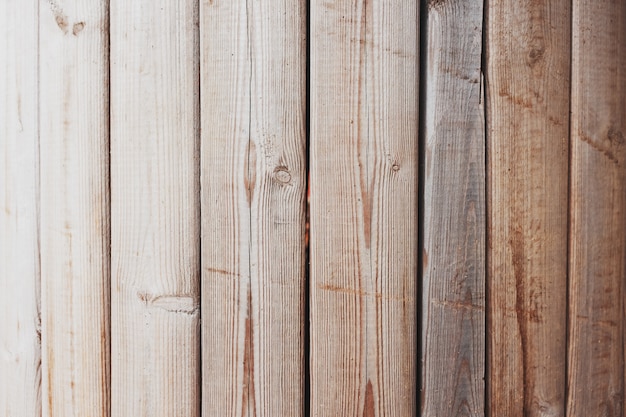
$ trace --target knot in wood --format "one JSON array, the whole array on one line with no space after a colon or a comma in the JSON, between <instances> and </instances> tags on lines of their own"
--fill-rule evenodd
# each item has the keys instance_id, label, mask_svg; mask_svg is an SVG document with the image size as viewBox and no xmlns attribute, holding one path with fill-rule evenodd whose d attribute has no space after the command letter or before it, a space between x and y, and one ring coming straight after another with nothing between
<instances>
[{"instance_id":1,"label":"knot in wood","mask_svg":"<svg viewBox=\"0 0 626 417\"><path fill-rule=\"evenodd\" d=\"M282 184L289 184L291 181L291 175L287 167L281 166L277 167L274 171L273 178L278 182Z\"/></svg>"}]
</instances>

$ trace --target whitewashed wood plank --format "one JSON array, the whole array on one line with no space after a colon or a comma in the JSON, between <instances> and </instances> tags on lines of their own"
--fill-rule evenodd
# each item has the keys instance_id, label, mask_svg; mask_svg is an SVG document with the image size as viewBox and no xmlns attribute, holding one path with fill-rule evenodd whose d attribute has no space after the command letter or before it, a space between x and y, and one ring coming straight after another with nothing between
<instances>
[{"instance_id":1,"label":"whitewashed wood plank","mask_svg":"<svg viewBox=\"0 0 626 417\"><path fill-rule=\"evenodd\" d=\"M626 409L624 355L625 328L624 301L626 286L626 65L626 2L619 0L574 0L573 5L571 125L570 232L569 342L567 415L621 417Z\"/></svg>"},{"instance_id":2,"label":"whitewashed wood plank","mask_svg":"<svg viewBox=\"0 0 626 417\"><path fill-rule=\"evenodd\" d=\"M484 104L481 77L483 0L461 2L429 1L427 9L427 44L425 84L425 115L424 126L425 146L423 270L421 416L484 416L485 326L485 237L486 233Z\"/></svg>"},{"instance_id":3,"label":"whitewashed wood plank","mask_svg":"<svg viewBox=\"0 0 626 417\"><path fill-rule=\"evenodd\" d=\"M112 344L112 416L195 417L200 416L199 238L199 105L198 2L191 0L145 0L131 2L111 0L111 199L112 315L111 322Z\"/></svg>"},{"instance_id":4,"label":"whitewashed wood plank","mask_svg":"<svg viewBox=\"0 0 626 417\"><path fill-rule=\"evenodd\" d=\"M38 118L38 20L39 0L3 0L0 4L0 93L0 415L7 417L39 417L41 413L41 385L40 302L39 230L38 193L39 189L38 144L39 125Z\"/></svg>"},{"instance_id":5,"label":"whitewashed wood plank","mask_svg":"<svg viewBox=\"0 0 626 417\"><path fill-rule=\"evenodd\" d=\"M39 22L40 53L41 191L41 264L42 303L43 417L109 416L109 218L108 173L108 3L103 0L55 0L40 3L41 10Z\"/></svg>"},{"instance_id":6,"label":"whitewashed wood plank","mask_svg":"<svg viewBox=\"0 0 626 417\"><path fill-rule=\"evenodd\" d=\"M403 0L315 1L311 5L311 256L311 416L408 416L416 414L417 360L416 284L417 280L418 63L418 2Z\"/></svg>"},{"instance_id":7,"label":"whitewashed wood plank","mask_svg":"<svg viewBox=\"0 0 626 417\"><path fill-rule=\"evenodd\" d=\"M306 96L306 2L262 1L202 1L201 11L202 171L202 244L203 414L209 416L304 416L304 321L305 250L304 246L306 170L305 104Z\"/></svg>"}]
</instances>

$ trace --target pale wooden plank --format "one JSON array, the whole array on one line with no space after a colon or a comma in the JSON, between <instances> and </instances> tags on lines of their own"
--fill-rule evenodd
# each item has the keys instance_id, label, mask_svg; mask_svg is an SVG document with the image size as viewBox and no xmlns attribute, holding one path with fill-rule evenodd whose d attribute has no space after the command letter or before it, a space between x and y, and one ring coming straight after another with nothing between
<instances>
[{"instance_id":1,"label":"pale wooden plank","mask_svg":"<svg viewBox=\"0 0 626 417\"><path fill-rule=\"evenodd\" d=\"M112 416L195 417L200 416L199 238L199 109L198 2L191 0L146 0L130 2L111 0L111 199L112 315L111 322L112 344Z\"/></svg>"},{"instance_id":2,"label":"pale wooden plank","mask_svg":"<svg viewBox=\"0 0 626 417\"><path fill-rule=\"evenodd\" d=\"M262 2L213 0L201 2L202 167L202 309L203 416L302 416L304 392L304 321L305 250L304 245L306 170L305 106L306 102L306 2L290 2L275 0Z\"/></svg>"},{"instance_id":3,"label":"pale wooden plank","mask_svg":"<svg viewBox=\"0 0 626 417\"><path fill-rule=\"evenodd\" d=\"M418 69L418 2L405 0L369 0L328 2L316 0L311 3L311 247L311 416L411 416L416 412L417 358L416 292L417 269Z\"/></svg>"},{"instance_id":4,"label":"pale wooden plank","mask_svg":"<svg viewBox=\"0 0 626 417\"><path fill-rule=\"evenodd\" d=\"M41 188L41 261L42 310L43 416L109 416L109 213L108 178L108 3L102 0L65 0L42 3L39 24L40 52Z\"/></svg>"},{"instance_id":5,"label":"pale wooden plank","mask_svg":"<svg viewBox=\"0 0 626 417\"><path fill-rule=\"evenodd\" d=\"M481 72L483 0L460 2L429 2L427 10L427 46L425 84L425 115L424 126L425 146L423 270L421 408L423 416L484 416L485 326L485 241L486 225L485 196L485 138L483 92L481 86Z\"/></svg>"},{"instance_id":6,"label":"pale wooden plank","mask_svg":"<svg viewBox=\"0 0 626 417\"><path fill-rule=\"evenodd\" d=\"M0 415L7 417L40 417L41 410L40 288L38 192L39 188L38 145L38 78L37 74L38 58L38 0L5 0L0 3L0 89Z\"/></svg>"},{"instance_id":7,"label":"pale wooden plank","mask_svg":"<svg viewBox=\"0 0 626 417\"><path fill-rule=\"evenodd\" d=\"M624 166L626 159L625 137L626 133L626 2L618 0L575 0L573 4L571 150L570 256L569 358L567 416L599 416L622 417L624 410L624 292L626 240L626 174Z\"/></svg>"},{"instance_id":8,"label":"pale wooden plank","mask_svg":"<svg viewBox=\"0 0 626 417\"><path fill-rule=\"evenodd\" d=\"M564 416L566 349L567 228L568 182L568 139L571 5L568 0L523 2L506 0L489 3L487 22L487 68L486 78L488 134L488 239L489 243L488 280L489 291L488 310L488 406L492 416Z\"/></svg>"}]
</instances>

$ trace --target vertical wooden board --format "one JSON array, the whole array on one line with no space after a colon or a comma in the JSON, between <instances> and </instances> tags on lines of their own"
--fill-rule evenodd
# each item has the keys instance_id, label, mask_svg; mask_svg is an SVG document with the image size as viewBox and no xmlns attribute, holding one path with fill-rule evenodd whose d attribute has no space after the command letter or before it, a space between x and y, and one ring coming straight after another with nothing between
<instances>
[{"instance_id":1,"label":"vertical wooden board","mask_svg":"<svg viewBox=\"0 0 626 417\"><path fill-rule=\"evenodd\" d=\"M417 360L416 288L417 272L418 67L418 2L405 0L327 1L315 0L311 5L311 237L310 255L311 263L311 416L411 416L416 412Z\"/></svg>"},{"instance_id":2,"label":"vertical wooden board","mask_svg":"<svg viewBox=\"0 0 626 417\"><path fill-rule=\"evenodd\" d=\"M202 289L202 415L248 416L249 365L244 369L250 360L249 323L247 319L250 270L250 225L248 161L251 114L251 69L248 40L247 1L201 1L201 133Z\"/></svg>"},{"instance_id":3,"label":"vertical wooden board","mask_svg":"<svg viewBox=\"0 0 626 417\"><path fill-rule=\"evenodd\" d=\"M199 270L200 266L199 191L199 57L198 2L191 0L147 0L131 2L112 0L111 5L111 145L112 299L112 416L185 416L196 417L200 415L200 379Z\"/></svg>"},{"instance_id":4,"label":"vertical wooden board","mask_svg":"<svg viewBox=\"0 0 626 417\"><path fill-rule=\"evenodd\" d=\"M0 415L7 417L39 417L41 413L41 362L39 296L39 230L38 193L39 189L38 144L39 125L38 120L38 20L39 0L20 1L16 0L3 0L0 5L0 102Z\"/></svg>"},{"instance_id":5,"label":"vertical wooden board","mask_svg":"<svg viewBox=\"0 0 626 417\"><path fill-rule=\"evenodd\" d=\"M201 15L202 164L202 282L203 416L302 416L304 392L304 246L306 170L305 104L306 96L306 2L289 2L274 0L262 2L216 0L202 2Z\"/></svg>"},{"instance_id":6,"label":"vertical wooden board","mask_svg":"<svg viewBox=\"0 0 626 417\"><path fill-rule=\"evenodd\" d=\"M492 416L564 416L566 352L567 235L568 175L568 143L571 5L568 0L522 2L508 0L489 2L487 21L486 83L488 132L488 293L488 406Z\"/></svg>"},{"instance_id":7,"label":"vertical wooden board","mask_svg":"<svg viewBox=\"0 0 626 417\"><path fill-rule=\"evenodd\" d=\"M109 209L108 184L108 3L102 0L65 0L42 3L39 23L40 43L41 197L41 238L43 405L43 416L109 416Z\"/></svg>"},{"instance_id":8,"label":"vertical wooden board","mask_svg":"<svg viewBox=\"0 0 626 417\"><path fill-rule=\"evenodd\" d=\"M424 127L425 143L423 285L422 326L422 416L484 416L485 324L485 232L486 228L485 195L485 138L481 64L482 44L483 0L462 2L429 1L427 11L427 56L425 80L425 114Z\"/></svg>"},{"instance_id":9,"label":"vertical wooden board","mask_svg":"<svg viewBox=\"0 0 626 417\"><path fill-rule=\"evenodd\" d=\"M626 132L626 2L617 0L604 0L600 1L576 0L573 7L573 39L571 139L570 262L569 358L567 416L595 416L622 417L624 410L624 290L626 237L626 171L626 147L624 143Z\"/></svg>"}]
</instances>

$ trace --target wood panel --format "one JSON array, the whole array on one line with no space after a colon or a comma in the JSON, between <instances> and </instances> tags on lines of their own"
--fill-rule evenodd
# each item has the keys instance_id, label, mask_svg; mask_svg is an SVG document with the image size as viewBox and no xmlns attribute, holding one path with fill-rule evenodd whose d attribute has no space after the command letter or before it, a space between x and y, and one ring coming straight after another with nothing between
<instances>
[{"instance_id":1,"label":"wood panel","mask_svg":"<svg viewBox=\"0 0 626 417\"><path fill-rule=\"evenodd\" d=\"M288 2L275 0L260 2L216 0L202 2L201 13L202 169L202 267L203 414L226 416L304 416L304 330L305 250L304 245L306 170L306 2Z\"/></svg>"},{"instance_id":2,"label":"wood panel","mask_svg":"<svg viewBox=\"0 0 626 417\"><path fill-rule=\"evenodd\" d=\"M416 413L417 349L416 291L417 271L418 67L418 2L401 0L329 1L314 0L311 4L311 199L311 284L311 416L408 416Z\"/></svg>"},{"instance_id":3,"label":"wood panel","mask_svg":"<svg viewBox=\"0 0 626 417\"><path fill-rule=\"evenodd\" d=\"M622 416L624 409L624 292L626 233L626 179L625 175L626 153L625 137L626 129L626 2L617 0L609 1L575 0L573 8L573 39L571 143L570 263L569 368L568 379L569 393L567 402L568 416Z\"/></svg>"},{"instance_id":4,"label":"wood panel","mask_svg":"<svg viewBox=\"0 0 626 417\"><path fill-rule=\"evenodd\" d=\"M108 111L108 3L101 0L65 0L41 5L39 24L40 52L40 97L41 143L41 249L43 376L43 416L109 416L109 283Z\"/></svg>"},{"instance_id":5,"label":"wood panel","mask_svg":"<svg viewBox=\"0 0 626 417\"><path fill-rule=\"evenodd\" d=\"M111 5L111 162L112 236L112 416L185 416L196 417L200 415L200 356L199 269L200 265L199 142L199 56L198 3L192 0L147 0L131 2L112 0Z\"/></svg>"},{"instance_id":6,"label":"wood panel","mask_svg":"<svg viewBox=\"0 0 626 417\"><path fill-rule=\"evenodd\" d=\"M521 2L508 1L490 2L487 19L488 189L488 286L489 290L488 311L488 406L492 416L564 416L566 349L567 231L568 181L568 142L571 8L569 0Z\"/></svg>"},{"instance_id":7,"label":"wood panel","mask_svg":"<svg viewBox=\"0 0 626 417\"><path fill-rule=\"evenodd\" d=\"M39 247L39 175L38 158L39 154L38 89L38 0L5 0L0 3L0 97L0 375L0 415L8 417L41 417L40 280Z\"/></svg>"},{"instance_id":8,"label":"wood panel","mask_svg":"<svg viewBox=\"0 0 626 417\"><path fill-rule=\"evenodd\" d=\"M486 229L485 194L485 137L481 63L482 41L483 4L481 0L462 2L428 2L427 14L425 93L425 113L424 128L425 146L424 209L422 271L423 276L422 327L422 416L484 416L485 326L485 233Z\"/></svg>"}]
</instances>

